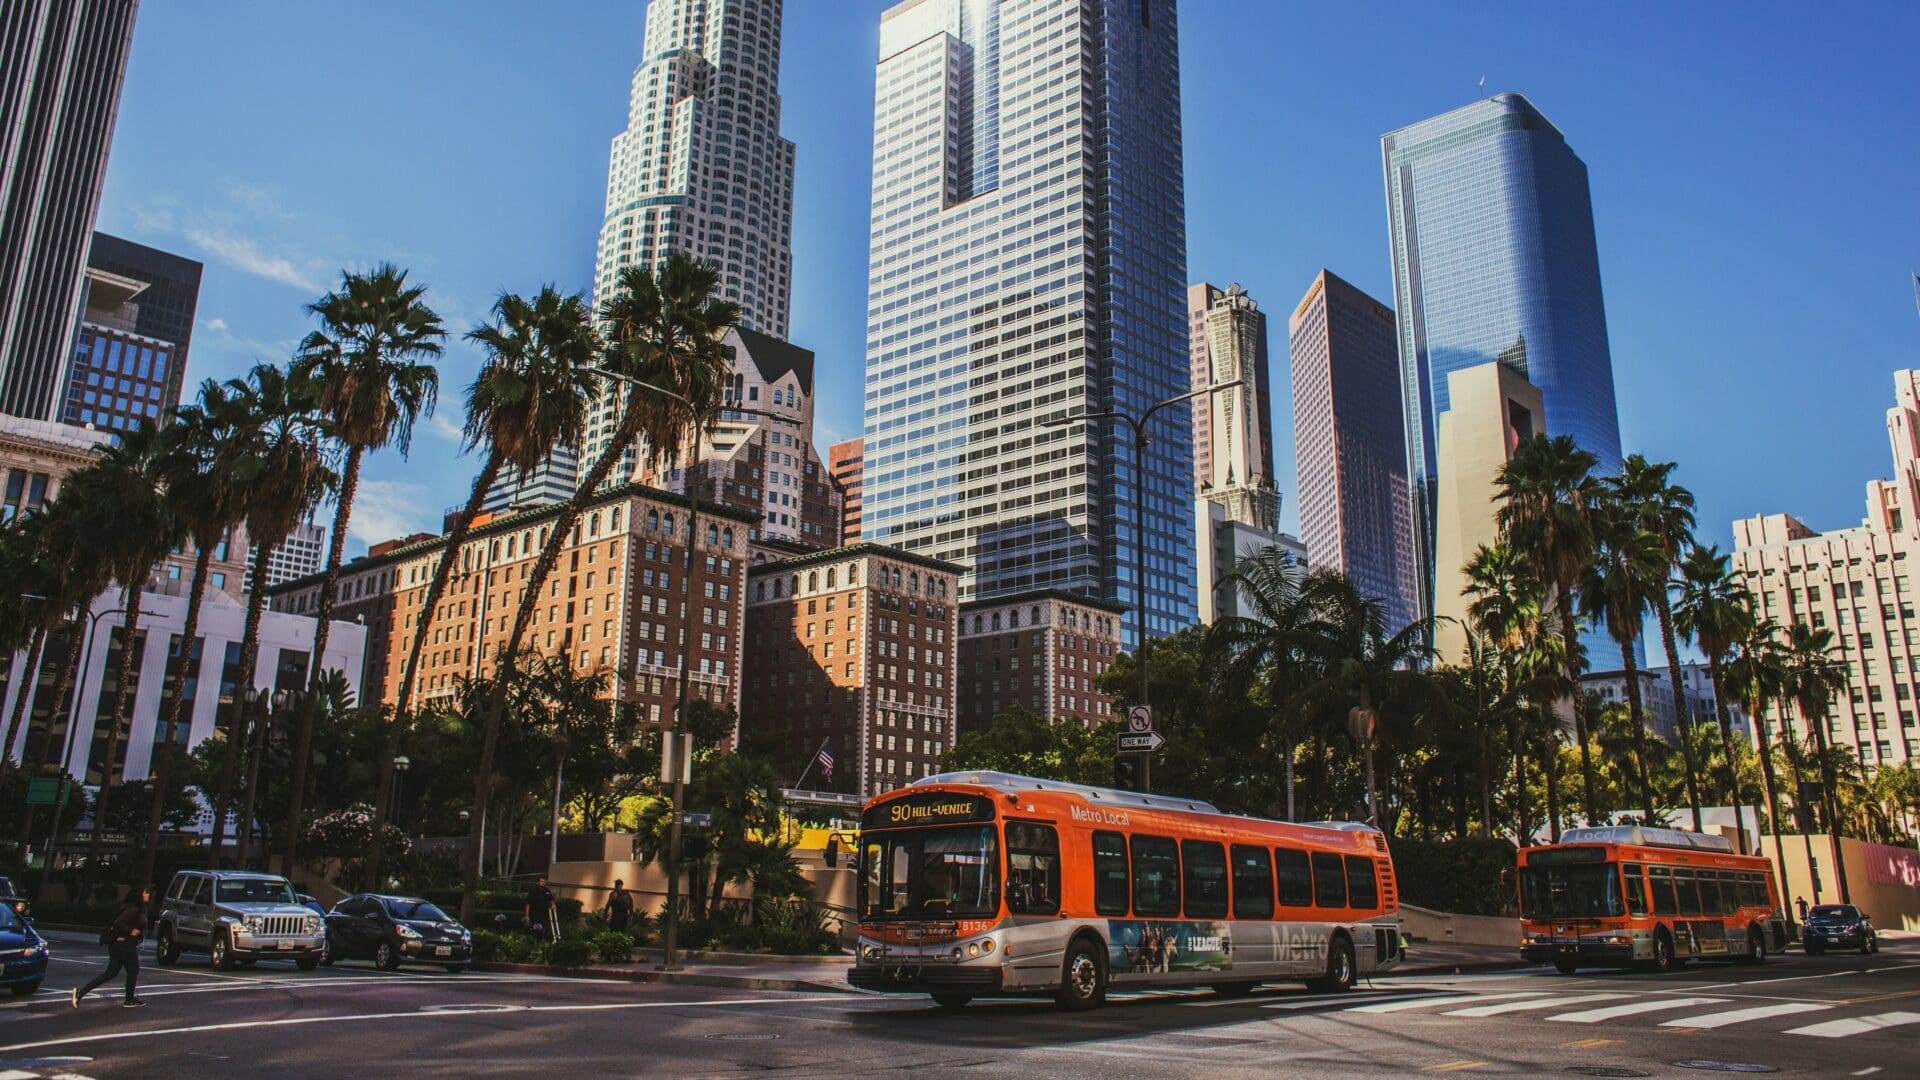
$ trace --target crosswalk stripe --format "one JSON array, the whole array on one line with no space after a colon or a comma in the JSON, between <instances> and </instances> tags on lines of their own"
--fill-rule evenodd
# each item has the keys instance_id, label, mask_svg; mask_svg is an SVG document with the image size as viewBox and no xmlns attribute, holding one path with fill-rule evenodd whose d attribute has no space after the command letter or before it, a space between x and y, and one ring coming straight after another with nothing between
<instances>
[{"instance_id":1,"label":"crosswalk stripe","mask_svg":"<svg viewBox=\"0 0 1920 1080\"><path fill-rule=\"evenodd\" d=\"M1368 1002L1396 1001L1402 998L1402 994L1390 994L1324 996L1298 1000L1287 1000L1261 1005L1261 1008L1272 1010L1298 1010L1347 1004L1359 1005Z\"/></svg>"},{"instance_id":2,"label":"crosswalk stripe","mask_svg":"<svg viewBox=\"0 0 1920 1080\"><path fill-rule=\"evenodd\" d=\"M1629 995L1622 993L1598 993L1569 995L1511 1001L1450 1011L1444 1014L1448 1016L1480 1018L1521 1011L1619 999Z\"/></svg>"},{"instance_id":3,"label":"crosswalk stripe","mask_svg":"<svg viewBox=\"0 0 1920 1080\"><path fill-rule=\"evenodd\" d=\"M1711 1029L1767 1018L1830 1009L1830 1005L1803 1003L1787 1003L1783 1004L1747 1008L1680 1018L1664 1022L1661 1026L1678 1028Z\"/></svg>"},{"instance_id":4,"label":"crosswalk stripe","mask_svg":"<svg viewBox=\"0 0 1920 1080\"><path fill-rule=\"evenodd\" d=\"M1896 1011L1869 1016L1839 1019L1788 1030L1785 1034L1831 1038L1835 1038L1901 1026L1920 1023L1920 1013Z\"/></svg>"},{"instance_id":5,"label":"crosswalk stripe","mask_svg":"<svg viewBox=\"0 0 1920 1080\"><path fill-rule=\"evenodd\" d=\"M1651 1000L1556 1015L1545 1018L1551 1021L1578 1023L1594 1023L1621 1017L1676 1008L1723 1003L1728 999L1705 997L1676 997Z\"/></svg>"},{"instance_id":6,"label":"crosswalk stripe","mask_svg":"<svg viewBox=\"0 0 1920 1080\"><path fill-rule=\"evenodd\" d=\"M1502 999L1545 996L1543 992L1508 992L1476 995L1458 994L1446 994L1361 1006L1347 1011L1359 1013L1388 1013L1439 1006L1460 1004L1464 1001Z\"/></svg>"}]
</instances>

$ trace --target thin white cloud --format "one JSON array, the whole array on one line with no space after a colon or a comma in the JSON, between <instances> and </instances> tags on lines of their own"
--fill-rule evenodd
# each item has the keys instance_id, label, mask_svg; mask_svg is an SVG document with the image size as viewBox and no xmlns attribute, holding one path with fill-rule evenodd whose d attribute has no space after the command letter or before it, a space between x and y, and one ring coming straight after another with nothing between
<instances>
[{"instance_id":1,"label":"thin white cloud","mask_svg":"<svg viewBox=\"0 0 1920 1080\"><path fill-rule=\"evenodd\" d=\"M415 533L433 531L437 522L429 489L423 484L392 480L362 479L357 487L348 528L348 537L370 545Z\"/></svg>"},{"instance_id":2,"label":"thin white cloud","mask_svg":"<svg viewBox=\"0 0 1920 1080\"><path fill-rule=\"evenodd\" d=\"M197 224L185 229L183 235L191 242L215 257L245 272L311 292L324 292L324 261L304 256L294 256L267 250L256 240L223 227Z\"/></svg>"},{"instance_id":3,"label":"thin white cloud","mask_svg":"<svg viewBox=\"0 0 1920 1080\"><path fill-rule=\"evenodd\" d=\"M427 422L428 429L432 434L457 444L462 440L462 431L460 425L449 417L445 412L436 411Z\"/></svg>"},{"instance_id":4,"label":"thin white cloud","mask_svg":"<svg viewBox=\"0 0 1920 1080\"><path fill-rule=\"evenodd\" d=\"M218 332L225 332L229 330L229 325L223 318L214 318L207 321L206 326L211 330Z\"/></svg>"}]
</instances>

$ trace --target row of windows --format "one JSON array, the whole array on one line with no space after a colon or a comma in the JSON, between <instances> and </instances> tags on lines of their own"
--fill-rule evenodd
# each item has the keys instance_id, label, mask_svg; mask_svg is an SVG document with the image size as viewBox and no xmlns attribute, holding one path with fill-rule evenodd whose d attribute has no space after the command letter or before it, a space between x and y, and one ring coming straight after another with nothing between
<instances>
[{"instance_id":1,"label":"row of windows","mask_svg":"<svg viewBox=\"0 0 1920 1080\"><path fill-rule=\"evenodd\" d=\"M1623 868L1629 913L1647 916L1651 899L1651 914L1669 916L1732 915L1744 907L1771 906L1766 879L1762 873L1658 866L1647 867L1644 882L1640 863L1624 863Z\"/></svg>"},{"instance_id":2,"label":"row of windows","mask_svg":"<svg viewBox=\"0 0 1920 1080\"><path fill-rule=\"evenodd\" d=\"M1372 857L1234 844L1230 850L1219 842L1136 835L1129 838L1114 832L1095 832L1092 839L1096 913L1103 915L1149 917L1225 918L1271 919L1277 907L1374 908L1380 899ZM1014 850L1009 827L1009 851Z\"/></svg>"}]
</instances>

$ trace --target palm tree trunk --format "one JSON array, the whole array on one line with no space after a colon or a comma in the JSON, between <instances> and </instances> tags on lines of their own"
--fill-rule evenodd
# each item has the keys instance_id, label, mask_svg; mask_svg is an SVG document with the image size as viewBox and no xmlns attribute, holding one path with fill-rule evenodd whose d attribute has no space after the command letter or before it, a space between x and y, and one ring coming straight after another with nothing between
<instances>
[{"instance_id":1,"label":"palm tree trunk","mask_svg":"<svg viewBox=\"0 0 1920 1080\"><path fill-rule=\"evenodd\" d=\"M1541 745L1541 762L1547 805L1549 838L1551 843L1559 843L1561 832L1561 809L1559 795L1559 752L1560 746L1557 730L1557 718L1552 717L1549 710L1549 731Z\"/></svg>"},{"instance_id":2,"label":"palm tree trunk","mask_svg":"<svg viewBox=\"0 0 1920 1080\"><path fill-rule=\"evenodd\" d=\"M1756 728L1757 742L1760 747L1761 766L1768 815L1775 840L1776 858L1775 865L1780 875L1780 887L1783 907L1790 925L1793 917L1792 905L1788 902L1785 874L1784 846L1782 835L1785 831L1779 812L1780 803L1777 797L1777 785L1771 758L1772 739L1770 730L1764 717L1756 717L1754 721ZM1761 823L1756 820L1756 833L1761 827Z\"/></svg>"},{"instance_id":3,"label":"palm tree trunk","mask_svg":"<svg viewBox=\"0 0 1920 1080\"><path fill-rule=\"evenodd\" d=\"M49 716L37 766L43 769L56 757L54 728L63 700L73 686L74 677L86 639L87 615L84 608L77 608L75 618L71 626L68 643L49 706ZM30 840L36 807L29 803L22 817L19 839L23 851ZM78 723L69 709L69 724ZM32 718L30 712L27 717L30 739ZM23 747L23 763L26 755ZM66 776L64 767L61 776Z\"/></svg>"},{"instance_id":4,"label":"palm tree trunk","mask_svg":"<svg viewBox=\"0 0 1920 1080\"><path fill-rule=\"evenodd\" d=\"M1479 780L1481 812L1477 833L1482 839L1491 835L1493 810L1492 785L1491 773L1492 767L1490 744L1483 717L1478 733L1479 769Z\"/></svg>"},{"instance_id":5,"label":"palm tree trunk","mask_svg":"<svg viewBox=\"0 0 1920 1080\"><path fill-rule=\"evenodd\" d=\"M472 524L502 468L502 456L495 450L490 452L486 464L474 483L467 505L447 536L415 625L389 731L386 750L379 765L379 775L376 788L373 837L382 837L390 812L389 801L395 757L399 754L403 734L409 723L411 702L420 660L448 582ZM365 886L370 890L377 889L384 845L376 841L365 862Z\"/></svg>"},{"instance_id":6,"label":"palm tree trunk","mask_svg":"<svg viewBox=\"0 0 1920 1080\"><path fill-rule=\"evenodd\" d=\"M33 630L7 730L4 744L0 744L0 776L12 768L13 751L24 717L30 713L30 704L37 688L39 669L48 631L45 626L36 626ZM26 754L24 744L20 749L21 760L24 767Z\"/></svg>"},{"instance_id":7,"label":"palm tree trunk","mask_svg":"<svg viewBox=\"0 0 1920 1080\"><path fill-rule=\"evenodd\" d=\"M257 545L252 577L254 587L249 594L240 654L240 668L234 690L234 697L228 708L228 727L217 794L213 803L214 819L209 858L211 866L219 867L227 820L232 811L232 798L241 758L241 747L249 737L249 718L251 711L247 696L252 691L257 669L260 629L266 602L266 577L272 554L279 544L262 540Z\"/></svg>"},{"instance_id":8,"label":"palm tree trunk","mask_svg":"<svg viewBox=\"0 0 1920 1080\"><path fill-rule=\"evenodd\" d=\"M357 486L363 451L359 446L350 447L343 472L330 543L329 558L322 582L313 651L310 657L307 684L309 691L302 705L292 765L292 781L282 869L289 878L297 874L297 862L313 730L320 703L320 689L325 672L324 658L344 552L345 539Z\"/></svg>"},{"instance_id":9,"label":"palm tree trunk","mask_svg":"<svg viewBox=\"0 0 1920 1080\"><path fill-rule=\"evenodd\" d=\"M1599 811L1596 796L1595 775L1586 733L1587 729L1585 695L1582 689L1576 626L1572 606L1572 589L1561 589L1559 600L1560 618L1567 657L1567 673L1572 700L1574 723L1581 764L1586 818L1589 825L1597 824Z\"/></svg>"},{"instance_id":10,"label":"palm tree trunk","mask_svg":"<svg viewBox=\"0 0 1920 1080\"><path fill-rule=\"evenodd\" d=\"M1634 749L1639 784L1641 789L1645 824L1653 824L1654 802L1647 760L1648 744L1646 733L1646 719L1642 704L1637 663L1632 646L1634 638L1630 635L1620 642L1627 683L1626 687L1631 721L1633 727Z\"/></svg>"},{"instance_id":11,"label":"palm tree trunk","mask_svg":"<svg viewBox=\"0 0 1920 1080\"><path fill-rule=\"evenodd\" d=\"M636 438L637 431L624 424L556 518L547 542L523 590L508 637L502 642L485 705L485 723L469 826L469 849L466 860L460 919L471 922L479 882L482 839L479 820L492 784L494 761L505 704L515 673L515 657L541 592L567 541L568 534L617 462ZM641 402L638 389L630 392L625 415L631 415Z\"/></svg>"},{"instance_id":12,"label":"palm tree trunk","mask_svg":"<svg viewBox=\"0 0 1920 1080\"><path fill-rule=\"evenodd\" d=\"M1832 860L1841 904L1851 903L1849 886L1842 857L1833 768L1827 740L1825 716L1820 716L1816 723L1810 719L1809 726L1813 729L1823 783L1823 799L1827 830L1831 842Z\"/></svg>"},{"instance_id":13,"label":"palm tree trunk","mask_svg":"<svg viewBox=\"0 0 1920 1080\"><path fill-rule=\"evenodd\" d=\"M1533 834L1528 817L1524 748L1520 711L1513 707L1512 697L1515 675L1512 659L1503 657L1503 697L1507 702L1507 716L1508 734L1513 760L1513 771L1515 791L1515 842L1518 847L1528 846Z\"/></svg>"},{"instance_id":14,"label":"palm tree trunk","mask_svg":"<svg viewBox=\"0 0 1920 1080\"><path fill-rule=\"evenodd\" d=\"M1680 673L1680 666L1672 619L1671 602L1663 588L1657 606L1659 621L1668 667L1670 684L1676 705L1676 716L1685 769L1688 796L1695 832L1703 831L1701 805L1692 740L1687 737L1692 726L1692 714L1688 707Z\"/></svg>"},{"instance_id":15,"label":"palm tree trunk","mask_svg":"<svg viewBox=\"0 0 1920 1080\"><path fill-rule=\"evenodd\" d=\"M202 605L210 567L213 545L201 544L196 539L197 550L179 656L171 664L167 684L173 695L160 733L161 739L153 751L151 772L154 789L141 860L141 869L136 881L152 882L154 865L174 750L173 733L185 710L184 681L198 632Z\"/></svg>"},{"instance_id":16,"label":"palm tree trunk","mask_svg":"<svg viewBox=\"0 0 1920 1080\"><path fill-rule=\"evenodd\" d=\"M93 828L90 835L88 861L89 873L100 864L100 852L114 787L114 766L119 747L119 738L123 711L130 691L129 681L134 653L139 644L137 640L142 604L144 581L137 580L124 586L126 611L123 626L123 647L117 666L116 685L108 721L109 725L107 746L100 767L102 779L93 817Z\"/></svg>"},{"instance_id":17,"label":"palm tree trunk","mask_svg":"<svg viewBox=\"0 0 1920 1080\"><path fill-rule=\"evenodd\" d=\"M1718 655L1708 653L1709 676L1714 690L1716 712L1723 752L1725 756L1729 783L1730 801L1736 819L1737 843L1741 854L1748 854L1746 833L1744 827L1736 761L1734 754L1730 720L1725 705L1725 693Z\"/></svg>"}]
</instances>

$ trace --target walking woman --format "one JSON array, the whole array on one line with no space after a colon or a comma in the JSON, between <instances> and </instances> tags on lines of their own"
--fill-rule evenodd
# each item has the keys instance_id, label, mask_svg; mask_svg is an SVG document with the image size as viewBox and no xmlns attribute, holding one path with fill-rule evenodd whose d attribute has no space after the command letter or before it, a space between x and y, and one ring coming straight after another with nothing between
<instances>
[{"instance_id":1,"label":"walking woman","mask_svg":"<svg viewBox=\"0 0 1920 1080\"><path fill-rule=\"evenodd\" d=\"M125 971L125 996L123 1008L143 1007L146 1003L135 995L139 971L139 950L148 930L148 908L151 898L151 888L136 887L129 890L121 909L101 935L101 942L107 946L109 962L105 970L82 987L73 990L71 1000L73 1008L78 1008L83 996Z\"/></svg>"}]
</instances>

